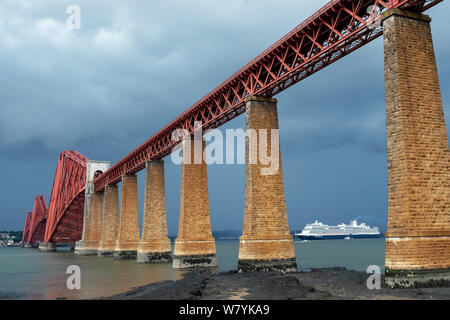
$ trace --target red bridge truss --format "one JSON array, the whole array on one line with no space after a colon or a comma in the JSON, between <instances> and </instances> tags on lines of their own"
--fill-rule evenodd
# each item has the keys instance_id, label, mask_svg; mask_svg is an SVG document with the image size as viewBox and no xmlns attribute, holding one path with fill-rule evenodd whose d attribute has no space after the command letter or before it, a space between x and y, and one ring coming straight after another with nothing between
<instances>
[{"instance_id":1,"label":"red bridge truss","mask_svg":"<svg viewBox=\"0 0 450 320\"><path fill-rule=\"evenodd\" d=\"M45 234L41 239L47 242L74 242L81 239L83 223L84 195L86 176L86 163L88 159L76 151L63 151L60 155L54 181L49 205L47 222L45 230Z\"/></svg>"},{"instance_id":2,"label":"red bridge truss","mask_svg":"<svg viewBox=\"0 0 450 320\"><path fill-rule=\"evenodd\" d=\"M95 180L95 191L102 191L106 185L120 182L123 174L137 172L143 169L147 160L163 158L172 152L182 139L172 140L172 133L178 129L183 129L191 133L200 130L205 131L218 127L245 112L245 98L251 95L258 95L272 97L382 35L382 28L376 28L375 22L380 20L381 14L392 8L401 8L421 13L443 0L333 0L265 51L207 95ZM196 121L201 121L201 127L195 127Z\"/></svg>"},{"instance_id":3,"label":"red bridge truss","mask_svg":"<svg viewBox=\"0 0 450 320\"><path fill-rule=\"evenodd\" d=\"M245 100L248 96L255 95L272 97L382 35L383 31L376 23L384 12L392 8L401 8L421 13L443 0L333 0L245 66L128 155L95 180L95 192L102 191L106 185L120 182L124 174L137 172L143 169L147 160L163 158L172 152L182 141L182 137L172 141L172 134L182 128L191 134L199 130L203 132L218 127L245 112ZM63 151L59 158L48 210L43 196L37 196L32 214L28 213L24 229L23 242L35 243L43 240L47 242L73 242L81 239L83 225L84 193L86 181L86 164L88 159L76 151ZM196 122L201 122L201 126L196 128Z\"/></svg>"},{"instance_id":4,"label":"red bridge truss","mask_svg":"<svg viewBox=\"0 0 450 320\"><path fill-rule=\"evenodd\" d=\"M28 213L27 216L24 232L23 242L30 244L36 244L40 241L42 241L44 237L47 219L48 211L44 195L38 195L35 199L33 211Z\"/></svg>"},{"instance_id":5,"label":"red bridge truss","mask_svg":"<svg viewBox=\"0 0 450 320\"><path fill-rule=\"evenodd\" d=\"M22 243L26 243L26 239L27 240L30 233L31 224L31 220L32 212L27 212L25 224L23 234Z\"/></svg>"}]
</instances>

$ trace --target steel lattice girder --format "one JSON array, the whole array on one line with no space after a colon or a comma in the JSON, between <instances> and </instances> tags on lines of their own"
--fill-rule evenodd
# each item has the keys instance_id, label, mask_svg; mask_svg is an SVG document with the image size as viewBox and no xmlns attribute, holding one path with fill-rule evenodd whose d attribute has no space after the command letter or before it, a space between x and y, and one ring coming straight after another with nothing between
<instances>
[{"instance_id":1,"label":"steel lattice girder","mask_svg":"<svg viewBox=\"0 0 450 320\"><path fill-rule=\"evenodd\" d=\"M32 212L27 212L26 219L24 227L23 234L22 243L26 243L26 242L28 238L31 227L31 220Z\"/></svg>"},{"instance_id":2,"label":"steel lattice girder","mask_svg":"<svg viewBox=\"0 0 450 320\"><path fill-rule=\"evenodd\" d=\"M61 223L66 224L71 222L76 225L70 233L72 236L71 241L76 241L81 239L81 232L77 231L82 228L83 220L83 210L77 207L74 211L76 218L70 217L71 208L73 204L79 204L79 199L82 198L84 203L84 194L86 179L86 164L88 159L76 151L68 151L64 150L60 155L53 185L49 207L49 211L47 224L45 232L45 242L52 242L56 233L65 230L63 227L59 227ZM68 213L67 217L64 216Z\"/></svg>"},{"instance_id":3,"label":"steel lattice girder","mask_svg":"<svg viewBox=\"0 0 450 320\"><path fill-rule=\"evenodd\" d=\"M249 63L144 143L95 180L95 191L102 191L106 185L120 182L123 174L137 172L143 169L147 160L163 158L172 152L182 140L172 141L172 133L178 129L184 129L191 134L201 129L203 133L210 129L216 128L245 112L245 98L251 95L258 95L272 97L382 35L382 29L368 27L376 21L368 10L370 6L378 6L381 14L392 8L400 8L422 12L442 1L441 0L333 0ZM194 128L196 120L202 122L201 128Z\"/></svg>"},{"instance_id":4,"label":"steel lattice girder","mask_svg":"<svg viewBox=\"0 0 450 320\"><path fill-rule=\"evenodd\" d=\"M44 236L45 228L48 212L44 195L38 195L35 199L33 210L31 214L30 226L27 238L24 242L34 244L40 241L44 240Z\"/></svg>"},{"instance_id":5,"label":"steel lattice girder","mask_svg":"<svg viewBox=\"0 0 450 320\"><path fill-rule=\"evenodd\" d=\"M59 221L53 234L51 238L51 242L72 242L80 240L82 236L83 223L83 219L84 201L85 197L84 188L82 190L66 209L62 217Z\"/></svg>"}]
</instances>

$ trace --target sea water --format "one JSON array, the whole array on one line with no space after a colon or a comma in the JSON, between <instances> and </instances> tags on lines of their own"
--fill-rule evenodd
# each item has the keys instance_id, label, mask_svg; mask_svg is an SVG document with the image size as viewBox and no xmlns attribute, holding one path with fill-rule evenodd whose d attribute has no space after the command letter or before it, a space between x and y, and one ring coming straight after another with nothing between
<instances>
[{"instance_id":1,"label":"sea water","mask_svg":"<svg viewBox=\"0 0 450 320\"><path fill-rule=\"evenodd\" d=\"M90 299L110 296L130 290L135 287L163 281L180 279L186 271L173 269L171 264L138 264L134 261L118 261L111 258L98 258L94 256L75 256L72 251L60 250L48 253L40 252L36 249L29 249L17 247L0 247L0 299ZM339 267L365 272L368 266L377 265L384 271L384 239L366 239L364 240L331 240L302 242L297 240L294 241L298 267L300 271L308 271L312 268ZM216 246L219 272L237 269L239 240L216 241ZM69 290L66 285L68 277L67 268L73 265L79 266L81 273L81 290Z\"/></svg>"}]
</instances>

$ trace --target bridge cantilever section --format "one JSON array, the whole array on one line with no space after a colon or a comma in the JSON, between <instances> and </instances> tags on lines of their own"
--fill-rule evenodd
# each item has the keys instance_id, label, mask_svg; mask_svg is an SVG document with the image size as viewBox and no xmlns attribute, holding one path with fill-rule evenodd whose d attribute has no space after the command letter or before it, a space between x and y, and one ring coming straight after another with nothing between
<instances>
[{"instance_id":1,"label":"bridge cantilever section","mask_svg":"<svg viewBox=\"0 0 450 320\"><path fill-rule=\"evenodd\" d=\"M31 222L32 212L27 212L24 228L23 232L22 243L25 244L28 238L30 231L31 226Z\"/></svg>"},{"instance_id":2,"label":"bridge cantilever section","mask_svg":"<svg viewBox=\"0 0 450 320\"><path fill-rule=\"evenodd\" d=\"M28 212L24 229L24 233L22 243L31 246L35 245L39 242L43 240L45 231L48 213L48 209L46 204L45 197L41 195L36 196L32 212Z\"/></svg>"},{"instance_id":3,"label":"bridge cantilever section","mask_svg":"<svg viewBox=\"0 0 450 320\"><path fill-rule=\"evenodd\" d=\"M83 224L83 216L85 192L86 172L86 164L88 160L85 156L75 151L68 151L64 150L60 155L54 181L49 205L47 225L46 224L44 242L65 243L73 243L81 239Z\"/></svg>"},{"instance_id":4,"label":"bridge cantilever section","mask_svg":"<svg viewBox=\"0 0 450 320\"><path fill-rule=\"evenodd\" d=\"M245 112L245 99L249 96L261 96L272 97L382 35L384 30L375 27L375 22L381 19L381 14L392 8L400 8L421 13L443 0L333 0L233 75L228 79L150 138L94 181L96 192L104 190L106 185L120 182L123 175L135 173L145 168L145 161L162 159L178 147L182 137L172 141L172 133L179 129L185 130L191 134L199 130L205 131L218 127ZM196 122L202 122L201 127L195 127ZM378 14L374 15L376 7Z\"/></svg>"}]
</instances>

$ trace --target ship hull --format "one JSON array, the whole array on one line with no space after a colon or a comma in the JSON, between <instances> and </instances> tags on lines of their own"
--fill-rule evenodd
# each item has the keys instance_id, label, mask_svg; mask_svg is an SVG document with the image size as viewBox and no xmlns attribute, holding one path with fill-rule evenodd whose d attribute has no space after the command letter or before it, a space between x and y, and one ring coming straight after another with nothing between
<instances>
[{"instance_id":1,"label":"ship hull","mask_svg":"<svg viewBox=\"0 0 450 320\"><path fill-rule=\"evenodd\" d=\"M368 239L381 238L381 234L354 234L352 235L327 235L317 236L311 235L307 236L303 235L296 235L297 238L301 240L342 240L347 238L354 239Z\"/></svg>"}]
</instances>

